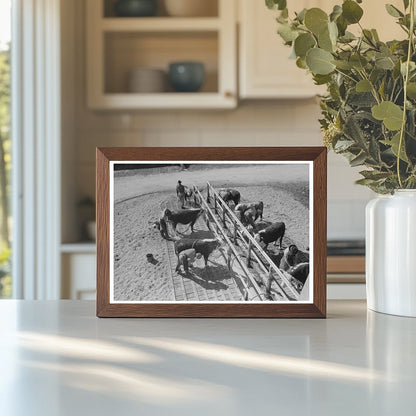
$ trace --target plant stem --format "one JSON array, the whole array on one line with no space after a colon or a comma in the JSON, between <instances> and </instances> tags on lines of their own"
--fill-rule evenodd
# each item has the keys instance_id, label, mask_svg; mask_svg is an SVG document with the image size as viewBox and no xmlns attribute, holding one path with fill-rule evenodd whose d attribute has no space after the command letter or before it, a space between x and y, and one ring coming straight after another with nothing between
<instances>
[{"instance_id":1,"label":"plant stem","mask_svg":"<svg viewBox=\"0 0 416 416\"><path fill-rule=\"evenodd\" d=\"M406 63L406 70L404 78L404 94L403 111L402 124L400 132L400 136L398 149L397 160L397 170L398 180L400 188L404 188L403 187L400 170L400 158L403 144L406 125L407 117L406 118L407 102L407 86L409 78L409 71L412 53L413 46L414 28L414 0L410 0L409 4L410 8L410 27L409 34L408 51Z\"/></svg>"},{"instance_id":2,"label":"plant stem","mask_svg":"<svg viewBox=\"0 0 416 416\"><path fill-rule=\"evenodd\" d=\"M347 78L349 78L351 80L355 83L359 82L358 81L349 75L343 72L337 68L335 68L335 71L344 76Z\"/></svg>"}]
</instances>

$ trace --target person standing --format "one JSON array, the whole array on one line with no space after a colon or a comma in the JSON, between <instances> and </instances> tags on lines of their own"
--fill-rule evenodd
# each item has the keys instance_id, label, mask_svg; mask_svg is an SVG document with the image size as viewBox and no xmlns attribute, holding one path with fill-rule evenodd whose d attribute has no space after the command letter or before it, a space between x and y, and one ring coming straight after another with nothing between
<instances>
[{"instance_id":1,"label":"person standing","mask_svg":"<svg viewBox=\"0 0 416 416\"><path fill-rule=\"evenodd\" d=\"M185 205L186 193L185 187L179 179L176 187L176 191L179 203L179 206L183 209L185 209Z\"/></svg>"}]
</instances>

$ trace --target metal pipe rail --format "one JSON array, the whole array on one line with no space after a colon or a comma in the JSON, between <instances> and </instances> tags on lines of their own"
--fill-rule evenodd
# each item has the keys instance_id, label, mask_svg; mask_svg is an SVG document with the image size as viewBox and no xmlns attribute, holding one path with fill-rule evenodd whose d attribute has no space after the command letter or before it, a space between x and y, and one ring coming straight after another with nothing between
<instances>
[{"instance_id":1,"label":"metal pipe rail","mask_svg":"<svg viewBox=\"0 0 416 416\"><path fill-rule=\"evenodd\" d=\"M265 296L254 278L251 274L247 267L241 259L237 251L219 222L215 215L212 211L207 202L205 201L198 188L194 184L194 192L197 193L200 198L200 200L207 212L215 223L219 232L225 240L231 251L234 255L239 264L251 285L256 293L256 297L257 297L261 300L266 300ZM246 282L242 279L240 279L248 295L250 289Z\"/></svg>"},{"instance_id":2,"label":"metal pipe rail","mask_svg":"<svg viewBox=\"0 0 416 416\"><path fill-rule=\"evenodd\" d=\"M260 255L262 256L269 267L267 272L274 271L278 275L280 279L284 282L290 291L294 299L297 300L299 299L299 294L292 286L287 278L271 259L247 230L246 228L231 210L225 202L219 195L209 182L207 182L207 198L209 201L210 193L211 191L214 196L214 205L216 205L216 201L218 201L224 211L225 210L234 226L238 225L238 231L241 235L242 232L248 240L250 245L256 247ZM275 277L270 274L270 278L271 276L282 291L283 289ZM224 218L224 212L223 215L223 221L225 221ZM245 241L243 237L241 241Z\"/></svg>"}]
</instances>

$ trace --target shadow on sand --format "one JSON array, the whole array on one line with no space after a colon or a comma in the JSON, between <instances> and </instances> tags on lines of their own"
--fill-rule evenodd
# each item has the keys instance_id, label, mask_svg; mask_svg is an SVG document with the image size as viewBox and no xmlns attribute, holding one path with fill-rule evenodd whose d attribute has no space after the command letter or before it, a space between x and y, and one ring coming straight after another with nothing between
<instances>
[{"instance_id":1,"label":"shadow on sand","mask_svg":"<svg viewBox=\"0 0 416 416\"><path fill-rule=\"evenodd\" d=\"M206 290L224 290L228 289L228 285L222 282L231 278L230 272L226 266L211 262L214 265L209 265L203 268L194 267L190 269L188 273L180 272L183 277L191 280Z\"/></svg>"}]
</instances>

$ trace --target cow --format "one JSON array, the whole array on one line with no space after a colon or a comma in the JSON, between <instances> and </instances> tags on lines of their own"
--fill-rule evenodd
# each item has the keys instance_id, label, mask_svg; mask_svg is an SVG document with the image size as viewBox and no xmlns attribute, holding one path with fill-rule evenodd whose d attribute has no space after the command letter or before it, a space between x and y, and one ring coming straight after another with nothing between
<instances>
[{"instance_id":1,"label":"cow","mask_svg":"<svg viewBox=\"0 0 416 416\"><path fill-rule=\"evenodd\" d=\"M282 249L282 240L285 233L285 224L282 222L277 222L270 225L264 229L260 231L255 235L255 239L259 242L265 243L264 251L266 250L269 244L273 242L277 245L277 240L281 239L280 240L280 249Z\"/></svg>"},{"instance_id":2,"label":"cow","mask_svg":"<svg viewBox=\"0 0 416 416\"><path fill-rule=\"evenodd\" d=\"M175 253L178 258L178 263L175 271L179 271L181 265L179 257L181 252L191 249L195 249L195 253L200 253L204 258L205 266L207 266L208 259L211 253L215 250L220 247L222 241L215 239L199 239L184 238L177 240L174 244Z\"/></svg>"},{"instance_id":3,"label":"cow","mask_svg":"<svg viewBox=\"0 0 416 416\"><path fill-rule=\"evenodd\" d=\"M235 207L235 211L244 225L251 225L254 229L255 225L255 222L259 217L262 221L263 217L264 205L262 201L257 202L259 203L240 203Z\"/></svg>"},{"instance_id":4,"label":"cow","mask_svg":"<svg viewBox=\"0 0 416 416\"><path fill-rule=\"evenodd\" d=\"M172 224L174 230L176 233L176 228L179 223L185 225L190 224L191 229L192 233L194 231L193 227L197 219L204 213L204 209L187 209L172 211L169 209L165 209L163 217Z\"/></svg>"},{"instance_id":5,"label":"cow","mask_svg":"<svg viewBox=\"0 0 416 416\"><path fill-rule=\"evenodd\" d=\"M297 265L289 269L288 272L292 277L291 282L298 291L301 291L309 275L309 263L305 262L306 263L300 263Z\"/></svg>"},{"instance_id":6,"label":"cow","mask_svg":"<svg viewBox=\"0 0 416 416\"><path fill-rule=\"evenodd\" d=\"M296 264L296 258L299 251L296 245L291 245L284 250L282 259L280 261L280 269L287 271Z\"/></svg>"},{"instance_id":7,"label":"cow","mask_svg":"<svg viewBox=\"0 0 416 416\"><path fill-rule=\"evenodd\" d=\"M223 189L219 190L219 196L224 200L222 201L226 202L228 206L230 201L234 202L234 206L236 206L239 204L241 197L240 193L238 190L232 189L226 188L228 189Z\"/></svg>"}]
</instances>

